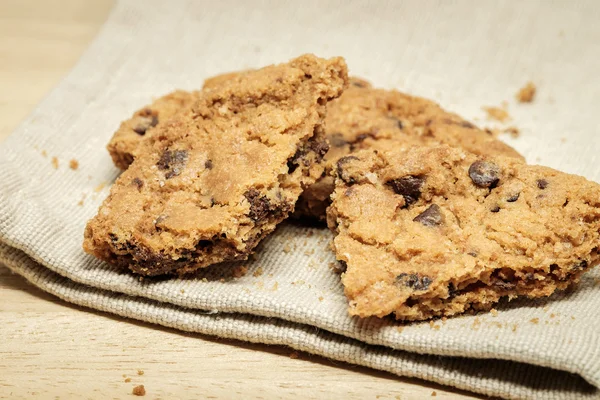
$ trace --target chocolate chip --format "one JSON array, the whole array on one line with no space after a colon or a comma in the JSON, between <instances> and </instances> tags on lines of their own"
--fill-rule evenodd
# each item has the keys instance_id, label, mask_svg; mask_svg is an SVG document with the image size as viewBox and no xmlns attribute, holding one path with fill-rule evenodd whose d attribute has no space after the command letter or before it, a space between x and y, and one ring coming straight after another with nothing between
<instances>
[{"instance_id":1,"label":"chocolate chip","mask_svg":"<svg viewBox=\"0 0 600 400\"><path fill-rule=\"evenodd\" d=\"M404 128L402 121L398 119L396 119L397 123L397 127L401 130Z\"/></svg>"},{"instance_id":2,"label":"chocolate chip","mask_svg":"<svg viewBox=\"0 0 600 400\"><path fill-rule=\"evenodd\" d=\"M144 185L144 183L140 178L136 177L132 180L132 184L133 184L139 189L137 190L141 190Z\"/></svg>"},{"instance_id":3,"label":"chocolate chip","mask_svg":"<svg viewBox=\"0 0 600 400\"><path fill-rule=\"evenodd\" d=\"M418 222L426 226L438 226L444 223L444 217L439 206L435 204L433 204L413 219L413 221Z\"/></svg>"},{"instance_id":4,"label":"chocolate chip","mask_svg":"<svg viewBox=\"0 0 600 400\"><path fill-rule=\"evenodd\" d=\"M361 81L353 80L352 79L351 83L353 86L361 88L366 88L367 86L367 84Z\"/></svg>"},{"instance_id":5,"label":"chocolate chip","mask_svg":"<svg viewBox=\"0 0 600 400\"><path fill-rule=\"evenodd\" d=\"M518 200L520 195L520 193L515 193L517 194L514 194L509 197L508 197L506 201L509 202L514 202Z\"/></svg>"},{"instance_id":6,"label":"chocolate chip","mask_svg":"<svg viewBox=\"0 0 600 400\"><path fill-rule=\"evenodd\" d=\"M140 135L144 135L148 129L157 125L158 123L158 118L155 116L142 116L144 117L140 117L138 124L133 128L134 132L135 132Z\"/></svg>"},{"instance_id":7,"label":"chocolate chip","mask_svg":"<svg viewBox=\"0 0 600 400\"><path fill-rule=\"evenodd\" d=\"M346 262L342 260L338 260L337 262L332 264L332 268L333 268L335 272L340 273L340 274L346 272L347 268L347 264Z\"/></svg>"},{"instance_id":8,"label":"chocolate chip","mask_svg":"<svg viewBox=\"0 0 600 400\"><path fill-rule=\"evenodd\" d=\"M476 258L478 255L479 254L475 251L471 251L467 253L469 255Z\"/></svg>"},{"instance_id":9,"label":"chocolate chip","mask_svg":"<svg viewBox=\"0 0 600 400\"><path fill-rule=\"evenodd\" d=\"M470 177L474 184L480 187L487 187L492 188L496 186L499 181L500 172L500 168L495 164L491 162L480 160L478 160L471 165L468 172Z\"/></svg>"},{"instance_id":10,"label":"chocolate chip","mask_svg":"<svg viewBox=\"0 0 600 400\"><path fill-rule=\"evenodd\" d=\"M187 162L188 156L188 152L185 150L165 150L157 164L158 169L161 170L167 171L164 178L169 179L180 174L185 166Z\"/></svg>"},{"instance_id":11,"label":"chocolate chip","mask_svg":"<svg viewBox=\"0 0 600 400\"><path fill-rule=\"evenodd\" d=\"M547 180L543 179L538 179L536 183L538 188L543 190L547 188L548 184L549 184Z\"/></svg>"},{"instance_id":12,"label":"chocolate chip","mask_svg":"<svg viewBox=\"0 0 600 400\"><path fill-rule=\"evenodd\" d=\"M529 272L525 274L524 281L526 284L530 284L535 282L536 281L534 273Z\"/></svg>"},{"instance_id":13,"label":"chocolate chip","mask_svg":"<svg viewBox=\"0 0 600 400\"><path fill-rule=\"evenodd\" d=\"M312 138L298 147L294 155L287 160L288 173L293 173L301 163L306 167L309 167L313 162L307 155L314 154L315 158L315 162L321 162L324 156L329 149L329 144L324 140L319 137L313 136Z\"/></svg>"},{"instance_id":14,"label":"chocolate chip","mask_svg":"<svg viewBox=\"0 0 600 400\"><path fill-rule=\"evenodd\" d=\"M245 198L249 201L250 205L249 217L255 222L264 219L269 213L271 206L270 202L267 196L263 195L259 191L254 188L252 188L245 193Z\"/></svg>"},{"instance_id":15,"label":"chocolate chip","mask_svg":"<svg viewBox=\"0 0 600 400\"><path fill-rule=\"evenodd\" d=\"M498 213L500 211L500 207L497 205L493 207L489 210L493 213Z\"/></svg>"},{"instance_id":16,"label":"chocolate chip","mask_svg":"<svg viewBox=\"0 0 600 400\"><path fill-rule=\"evenodd\" d=\"M329 140L332 146L338 148L342 147L348 143L345 139L343 135L340 133L336 133L329 135Z\"/></svg>"},{"instance_id":17,"label":"chocolate chip","mask_svg":"<svg viewBox=\"0 0 600 400\"><path fill-rule=\"evenodd\" d=\"M461 126L465 128L472 129L476 129L476 126L473 124L467 121L462 121L458 124Z\"/></svg>"},{"instance_id":18,"label":"chocolate chip","mask_svg":"<svg viewBox=\"0 0 600 400\"><path fill-rule=\"evenodd\" d=\"M425 178L420 176L406 176L401 178L388 181L386 184L392 187L395 193L403 196L405 201L405 206L407 207L412 204L418 200L421 194L421 189L425 181Z\"/></svg>"},{"instance_id":19,"label":"chocolate chip","mask_svg":"<svg viewBox=\"0 0 600 400\"><path fill-rule=\"evenodd\" d=\"M369 137L372 137L372 134L368 133L364 133L357 135L355 140L354 143L358 143L363 141Z\"/></svg>"},{"instance_id":20,"label":"chocolate chip","mask_svg":"<svg viewBox=\"0 0 600 400\"><path fill-rule=\"evenodd\" d=\"M212 160L206 160L205 163L205 168L210 170L211 169L213 168L213 164Z\"/></svg>"},{"instance_id":21,"label":"chocolate chip","mask_svg":"<svg viewBox=\"0 0 600 400\"><path fill-rule=\"evenodd\" d=\"M427 290L433 281L430 277L426 276L422 276L418 273L412 274L402 273L396 277L396 284L403 285L409 287L414 290L420 291Z\"/></svg>"},{"instance_id":22,"label":"chocolate chip","mask_svg":"<svg viewBox=\"0 0 600 400\"><path fill-rule=\"evenodd\" d=\"M341 180L347 184L351 185L355 183L356 183L355 179L348 174L344 169L344 164L345 164L352 160L357 160L359 159L355 156L346 156L339 159L336 164L336 169L337 175Z\"/></svg>"},{"instance_id":23,"label":"chocolate chip","mask_svg":"<svg viewBox=\"0 0 600 400\"><path fill-rule=\"evenodd\" d=\"M451 299L455 297L459 292L454 284L451 281L448 286L448 298Z\"/></svg>"},{"instance_id":24,"label":"chocolate chip","mask_svg":"<svg viewBox=\"0 0 600 400\"><path fill-rule=\"evenodd\" d=\"M321 140L310 140L308 143L308 149L313 152L315 153L315 157L317 162L321 162L323 158L328 151L329 149L329 145L327 141Z\"/></svg>"},{"instance_id":25,"label":"chocolate chip","mask_svg":"<svg viewBox=\"0 0 600 400\"><path fill-rule=\"evenodd\" d=\"M133 128L134 132L135 132L140 135L144 135L145 134L147 129L148 129L148 126L142 125L137 125L137 126Z\"/></svg>"}]
</instances>

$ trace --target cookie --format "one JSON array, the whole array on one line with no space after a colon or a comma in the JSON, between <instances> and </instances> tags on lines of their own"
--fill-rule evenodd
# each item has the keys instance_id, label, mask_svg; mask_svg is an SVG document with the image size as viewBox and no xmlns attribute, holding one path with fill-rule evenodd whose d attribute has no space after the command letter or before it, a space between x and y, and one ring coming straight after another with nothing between
<instances>
[{"instance_id":1,"label":"cookie","mask_svg":"<svg viewBox=\"0 0 600 400\"><path fill-rule=\"evenodd\" d=\"M164 123L151 129L135 151L135 160L113 185L111 192L85 230L84 250L100 259L143 275L182 274L219 262L246 259L261 240L289 215L303 189L323 174L321 159L328 149L323 126L327 102L339 96L347 84L347 68L342 58L325 60L306 54L286 64L268 67L231 78L211 90L202 91L192 105Z\"/></svg>"},{"instance_id":2,"label":"cookie","mask_svg":"<svg viewBox=\"0 0 600 400\"><path fill-rule=\"evenodd\" d=\"M199 92L196 91L192 92L177 90L156 100L151 104L135 112L131 118L123 122L119 128L114 134L107 147L115 165L119 168L125 170L132 163L135 156L135 151L142 139L148 132L169 120L172 117L189 106L198 98Z\"/></svg>"},{"instance_id":3,"label":"cookie","mask_svg":"<svg viewBox=\"0 0 600 400\"><path fill-rule=\"evenodd\" d=\"M355 78L341 97L329 104L327 114L326 127L330 148L324 159L326 166L326 173L317 183L306 190L299 200L296 216L312 216L323 220L330 195L333 190L333 179L331 175L339 158L363 149L387 149L410 144L421 145L444 144L462 148L479 155L504 155L523 159L515 150L469 122L456 115L443 110L438 104L422 98L409 95L393 90L374 89L368 82Z\"/></svg>"},{"instance_id":4,"label":"cookie","mask_svg":"<svg viewBox=\"0 0 600 400\"><path fill-rule=\"evenodd\" d=\"M337 160L335 190L328 214L328 224L337 234L332 244L336 255L346 269L342 277L350 314L362 317L394 315L399 320L424 320L432 317L456 315L471 310L488 310L503 297L524 296L534 298L547 296L578 281L582 273L600 260L600 186L581 177L538 166L531 166L514 157L477 155L447 146L407 147L383 151L362 150Z\"/></svg>"}]
</instances>

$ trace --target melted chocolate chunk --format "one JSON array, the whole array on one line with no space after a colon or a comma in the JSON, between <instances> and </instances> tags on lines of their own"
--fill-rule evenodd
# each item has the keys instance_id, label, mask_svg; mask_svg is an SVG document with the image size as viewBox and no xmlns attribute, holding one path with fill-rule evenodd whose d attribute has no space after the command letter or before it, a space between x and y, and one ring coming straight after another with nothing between
<instances>
[{"instance_id":1,"label":"melted chocolate chunk","mask_svg":"<svg viewBox=\"0 0 600 400\"><path fill-rule=\"evenodd\" d=\"M309 167L313 162L317 162L321 162L324 156L329 150L329 144L324 140L320 140L316 137L312 137L309 141L298 147L294 155L287 160L288 173L293 173L301 163L306 167ZM309 156L312 152L315 156L315 160L313 161Z\"/></svg>"},{"instance_id":2,"label":"melted chocolate chunk","mask_svg":"<svg viewBox=\"0 0 600 400\"><path fill-rule=\"evenodd\" d=\"M549 184L547 180L543 179L538 179L536 183L538 188L543 190L547 188L548 184Z\"/></svg>"},{"instance_id":3,"label":"melted chocolate chunk","mask_svg":"<svg viewBox=\"0 0 600 400\"><path fill-rule=\"evenodd\" d=\"M249 217L255 222L264 219L268 215L271 210L271 204L267 196L261 194L258 190L252 188L245 193L245 198L249 201L250 205Z\"/></svg>"},{"instance_id":4,"label":"melted chocolate chunk","mask_svg":"<svg viewBox=\"0 0 600 400\"><path fill-rule=\"evenodd\" d=\"M497 205L493 207L489 210L493 213L498 213L500 211L500 207Z\"/></svg>"},{"instance_id":5,"label":"melted chocolate chunk","mask_svg":"<svg viewBox=\"0 0 600 400\"><path fill-rule=\"evenodd\" d=\"M422 276L417 273L413 274L402 273L396 277L396 284L398 284L409 287L414 290L419 291L427 290L433 281L430 277L426 276Z\"/></svg>"},{"instance_id":6,"label":"melted chocolate chunk","mask_svg":"<svg viewBox=\"0 0 600 400\"><path fill-rule=\"evenodd\" d=\"M444 217L439 206L435 204L433 204L413 219L413 221L418 222L426 226L438 226L444 224Z\"/></svg>"},{"instance_id":7,"label":"melted chocolate chunk","mask_svg":"<svg viewBox=\"0 0 600 400\"><path fill-rule=\"evenodd\" d=\"M205 168L207 169L211 169L213 168L213 164L212 160L206 160L205 163Z\"/></svg>"},{"instance_id":8,"label":"melted chocolate chunk","mask_svg":"<svg viewBox=\"0 0 600 400\"><path fill-rule=\"evenodd\" d=\"M157 164L158 169L165 171L165 178L169 179L180 174L185 166L187 162L188 156L188 152L185 150L165 150Z\"/></svg>"},{"instance_id":9,"label":"melted chocolate chunk","mask_svg":"<svg viewBox=\"0 0 600 400\"><path fill-rule=\"evenodd\" d=\"M348 174L344 169L344 164L352 160L357 160L359 159L355 156L346 156L339 159L336 164L336 168L337 176L344 182L349 185L356 183L355 179Z\"/></svg>"},{"instance_id":10,"label":"melted chocolate chunk","mask_svg":"<svg viewBox=\"0 0 600 400\"><path fill-rule=\"evenodd\" d=\"M500 168L496 164L486 161L480 160L473 163L470 167L468 172L470 177L474 184L480 187L492 188L496 186L499 181L500 175Z\"/></svg>"},{"instance_id":11,"label":"melted chocolate chunk","mask_svg":"<svg viewBox=\"0 0 600 400\"><path fill-rule=\"evenodd\" d=\"M470 129L476 129L476 126L470 122L466 121L462 121L458 124L462 127Z\"/></svg>"},{"instance_id":12,"label":"melted chocolate chunk","mask_svg":"<svg viewBox=\"0 0 600 400\"><path fill-rule=\"evenodd\" d=\"M401 178L388 181L387 185L391 186L395 193L403 196L405 201L405 207L409 206L418 200L421 194L421 189L425 181L425 178L420 176L406 176Z\"/></svg>"},{"instance_id":13,"label":"melted chocolate chunk","mask_svg":"<svg viewBox=\"0 0 600 400\"><path fill-rule=\"evenodd\" d=\"M506 201L509 202L514 202L518 200L520 195L520 193L515 193L517 194L514 194L509 197L508 197Z\"/></svg>"},{"instance_id":14,"label":"melted chocolate chunk","mask_svg":"<svg viewBox=\"0 0 600 400\"><path fill-rule=\"evenodd\" d=\"M132 180L132 184L136 186L139 189L137 190L141 190L144 185L144 183L140 178L136 177Z\"/></svg>"}]
</instances>

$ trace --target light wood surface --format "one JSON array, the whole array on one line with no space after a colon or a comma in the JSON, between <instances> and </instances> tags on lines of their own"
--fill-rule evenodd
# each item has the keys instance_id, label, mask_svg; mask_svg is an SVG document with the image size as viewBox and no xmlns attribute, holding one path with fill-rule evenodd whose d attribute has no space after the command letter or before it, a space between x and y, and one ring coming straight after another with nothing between
<instances>
[{"instance_id":1,"label":"light wood surface","mask_svg":"<svg viewBox=\"0 0 600 400\"><path fill-rule=\"evenodd\" d=\"M132 397L133 386L144 384L149 399L198 398L272 398L417 399L435 396L439 398L473 398L467 394L429 383L335 362L307 354L292 359L290 349L279 346L255 345L184 333L88 310L68 304L31 286L21 277L10 273L6 267L0 266L0 398L27 398L64 399L71 398L116 399ZM76 62L107 16L112 5L112 0L0 0L0 129L0 140L5 138Z\"/></svg>"}]
</instances>

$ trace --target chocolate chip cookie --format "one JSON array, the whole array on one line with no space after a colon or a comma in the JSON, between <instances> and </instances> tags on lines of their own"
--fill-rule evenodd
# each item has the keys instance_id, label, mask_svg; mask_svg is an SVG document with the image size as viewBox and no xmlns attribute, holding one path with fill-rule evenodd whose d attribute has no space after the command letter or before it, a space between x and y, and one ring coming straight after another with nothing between
<instances>
[{"instance_id":1,"label":"chocolate chip cookie","mask_svg":"<svg viewBox=\"0 0 600 400\"><path fill-rule=\"evenodd\" d=\"M345 268L342 278L351 314L362 317L394 315L399 320L422 320L437 316L450 316L469 310L488 310L503 297L525 296L532 298L547 296L578 281L582 273L600 261L600 185L580 177L544 167L527 165L516 157L478 155L447 146L421 147L406 146L384 151L363 150L341 158L336 163L336 185L332 204L328 211L328 223L337 234L332 247Z\"/></svg>"},{"instance_id":2,"label":"chocolate chip cookie","mask_svg":"<svg viewBox=\"0 0 600 400\"><path fill-rule=\"evenodd\" d=\"M418 97L412 96L393 90L374 89L368 82L355 78L341 97L329 104L327 114L326 127L330 148L324 159L326 170L324 176L305 191L299 200L296 216L313 216L323 220L330 195L333 190L333 178L331 174L336 167L337 160L344 156L363 149L387 149L409 144L420 145L443 144L462 148L479 155L505 155L523 159L515 150L457 115L447 112L434 102Z\"/></svg>"},{"instance_id":3,"label":"chocolate chip cookie","mask_svg":"<svg viewBox=\"0 0 600 400\"><path fill-rule=\"evenodd\" d=\"M113 185L111 192L85 230L84 250L112 264L128 268L141 275L182 274L223 261L246 259L261 240L289 215L303 189L323 174L321 159L328 149L323 126L327 102L339 96L347 84L347 68L342 58L325 60L306 54L285 64L265 68L234 76L211 89L202 91L192 105L166 121L148 130L135 153L135 160Z\"/></svg>"}]
</instances>

